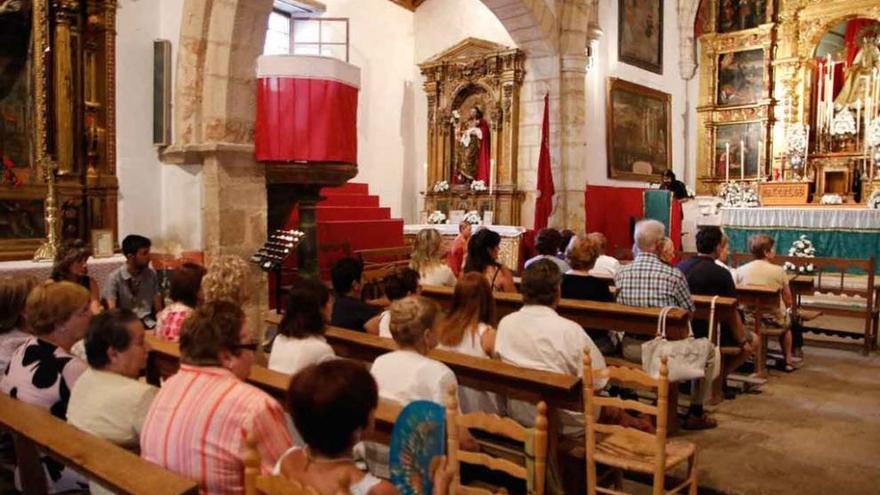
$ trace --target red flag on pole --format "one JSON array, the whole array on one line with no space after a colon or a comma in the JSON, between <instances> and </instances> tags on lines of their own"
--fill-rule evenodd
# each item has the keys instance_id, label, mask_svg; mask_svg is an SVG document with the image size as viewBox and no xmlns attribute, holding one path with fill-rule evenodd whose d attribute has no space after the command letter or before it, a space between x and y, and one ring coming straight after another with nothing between
<instances>
[{"instance_id":1,"label":"red flag on pole","mask_svg":"<svg viewBox=\"0 0 880 495\"><path fill-rule=\"evenodd\" d=\"M536 200L534 223L534 229L539 230L547 227L549 218L553 209L553 197L555 192L551 167L549 141L549 93L545 95L541 145L538 166L538 175L537 186L538 196Z\"/></svg>"}]
</instances>

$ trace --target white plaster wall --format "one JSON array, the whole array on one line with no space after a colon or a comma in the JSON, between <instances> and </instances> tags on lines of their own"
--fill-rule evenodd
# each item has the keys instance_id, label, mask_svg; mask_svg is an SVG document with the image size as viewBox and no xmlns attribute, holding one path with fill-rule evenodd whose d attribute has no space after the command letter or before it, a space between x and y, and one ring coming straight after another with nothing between
<instances>
[{"instance_id":1,"label":"white plaster wall","mask_svg":"<svg viewBox=\"0 0 880 495\"><path fill-rule=\"evenodd\" d=\"M678 22L676 16L677 0L664 0L663 45L663 75L657 74L617 61L618 19L618 1L599 1L599 22L604 34L599 43L598 56L595 67L587 74L586 82L588 130L587 143L587 180L589 184L639 187L648 185L642 182L610 180L607 175L606 120L607 77L616 77L671 94L671 115L672 169L680 179L685 176L685 125L684 118L687 84L680 78L679 67ZM695 156L695 138L690 138L688 144L694 151L688 152L690 165L689 184L693 186L693 160ZM691 94L691 121L695 120L696 85ZM690 127L695 131L695 126L692 122Z\"/></svg>"}]
</instances>

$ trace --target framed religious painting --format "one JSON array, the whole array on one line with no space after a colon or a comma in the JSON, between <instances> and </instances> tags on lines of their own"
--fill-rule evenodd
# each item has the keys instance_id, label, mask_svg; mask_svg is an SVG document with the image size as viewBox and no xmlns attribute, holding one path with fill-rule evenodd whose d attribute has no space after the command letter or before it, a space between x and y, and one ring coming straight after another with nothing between
<instances>
[{"instance_id":1,"label":"framed religious painting","mask_svg":"<svg viewBox=\"0 0 880 495\"><path fill-rule=\"evenodd\" d=\"M671 95L660 91L616 78L609 78L606 106L607 138L607 157L608 177L612 179L652 182L660 182L662 173L671 167Z\"/></svg>"},{"instance_id":2,"label":"framed religious painting","mask_svg":"<svg viewBox=\"0 0 880 495\"><path fill-rule=\"evenodd\" d=\"M767 8L768 0L715 0L717 3L716 11L717 15L717 33L726 33L755 28L766 22L767 18Z\"/></svg>"},{"instance_id":3,"label":"framed religious painting","mask_svg":"<svg viewBox=\"0 0 880 495\"><path fill-rule=\"evenodd\" d=\"M762 122L746 122L720 125L715 126L714 155L715 177L722 178L726 181L747 179L758 177L761 169L761 156L764 149L764 136Z\"/></svg>"},{"instance_id":4,"label":"framed religious painting","mask_svg":"<svg viewBox=\"0 0 880 495\"><path fill-rule=\"evenodd\" d=\"M717 65L717 81L716 104L720 106L734 106L755 104L762 98L765 73L764 49L759 48L747 50L723 53L718 56Z\"/></svg>"},{"instance_id":5,"label":"framed religious painting","mask_svg":"<svg viewBox=\"0 0 880 495\"><path fill-rule=\"evenodd\" d=\"M618 60L631 65L659 74L663 74L663 0L619 0L618 7Z\"/></svg>"}]
</instances>

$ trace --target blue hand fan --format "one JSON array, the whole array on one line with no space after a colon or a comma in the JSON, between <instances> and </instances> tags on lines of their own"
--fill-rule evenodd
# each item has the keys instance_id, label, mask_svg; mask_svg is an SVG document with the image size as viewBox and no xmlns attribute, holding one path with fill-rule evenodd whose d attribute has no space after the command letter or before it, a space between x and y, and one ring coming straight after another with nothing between
<instances>
[{"instance_id":1,"label":"blue hand fan","mask_svg":"<svg viewBox=\"0 0 880 495\"><path fill-rule=\"evenodd\" d=\"M391 439L389 460L391 480L401 495L431 495L433 486L432 470L434 459L444 455L446 434L445 409L436 403L428 401L416 401L411 403L402 410L394 426Z\"/></svg>"}]
</instances>

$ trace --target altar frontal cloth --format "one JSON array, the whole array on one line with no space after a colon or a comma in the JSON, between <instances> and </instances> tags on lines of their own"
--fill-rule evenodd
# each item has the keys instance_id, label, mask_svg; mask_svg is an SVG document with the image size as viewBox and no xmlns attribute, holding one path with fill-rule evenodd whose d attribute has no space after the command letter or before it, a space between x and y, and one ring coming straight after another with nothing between
<instances>
[{"instance_id":1,"label":"altar frontal cloth","mask_svg":"<svg viewBox=\"0 0 880 495\"><path fill-rule=\"evenodd\" d=\"M360 68L334 58L314 56L282 55L280 56L259 56L257 64L257 102L255 140L255 156L258 161L293 162L326 162L357 163L357 115Z\"/></svg>"}]
</instances>

